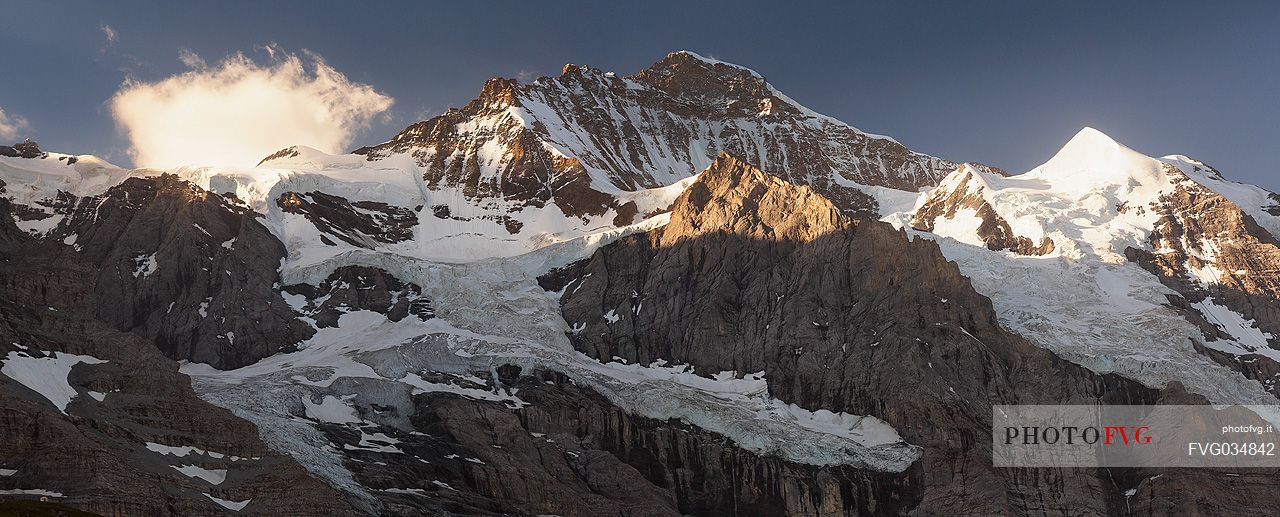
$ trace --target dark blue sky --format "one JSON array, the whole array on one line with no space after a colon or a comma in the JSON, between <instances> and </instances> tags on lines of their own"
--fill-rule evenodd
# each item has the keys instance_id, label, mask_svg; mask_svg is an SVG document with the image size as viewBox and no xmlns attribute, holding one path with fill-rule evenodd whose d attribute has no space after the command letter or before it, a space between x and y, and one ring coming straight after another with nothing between
<instances>
[{"instance_id":1,"label":"dark blue sky","mask_svg":"<svg viewBox=\"0 0 1280 517\"><path fill-rule=\"evenodd\" d=\"M676 49L688 49L754 68L795 100L867 131L891 135L915 150L957 160L976 160L1021 173L1045 160L1082 126L1089 125L1148 155L1185 153L1219 167L1227 176L1280 191L1280 170L1273 153L1280 134L1280 2L896 2L792 5L788 2L459 2L452 4L361 2L204 2L180 6L164 2L17 2L0 0L0 78L0 109L29 119L30 135L50 150L98 154L127 165L126 142L114 126L106 103L127 76L150 82L183 71L177 50L187 48L213 61L240 50L261 58L259 47L273 43L288 51L314 50L352 80L367 83L396 99L391 122L379 122L358 137L352 147L384 140L409 123L472 99L488 76L554 75L570 61L631 74ZM109 24L118 34L118 42L107 46L100 26Z\"/></svg>"}]
</instances>

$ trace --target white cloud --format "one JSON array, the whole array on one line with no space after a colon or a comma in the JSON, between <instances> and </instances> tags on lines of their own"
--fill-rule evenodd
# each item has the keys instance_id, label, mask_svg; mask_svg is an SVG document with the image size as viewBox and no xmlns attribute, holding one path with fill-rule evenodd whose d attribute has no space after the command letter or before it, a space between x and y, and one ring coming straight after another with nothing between
<instances>
[{"instance_id":1,"label":"white cloud","mask_svg":"<svg viewBox=\"0 0 1280 517\"><path fill-rule=\"evenodd\" d=\"M305 58L271 48L269 64L261 65L239 53L209 68L195 53L183 50L179 57L192 70L155 82L127 81L109 102L117 124L127 135L131 145L130 154L138 166L161 167L185 164L253 166L268 154L292 145L306 145L331 153L344 152L357 131L368 126L372 119L389 108L394 100L375 91L371 86L353 82L312 53L304 53Z\"/></svg>"},{"instance_id":2,"label":"white cloud","mask_svg":"<svg viewBox=\"0 0 1280 517\"><path fill-rule=\"evenodd\" d=\"M118 41L118 34L115 29L108 25L105 24L99 27L101 31L104 35L108 44L113 44Z\"/></svg>"},{"instance_id":3,"label":"white cloud","mask_svg":"<svg viewBox=\"0 0 1280 517\"><path fill-rule=\"evenodd\" d=\"M179 59L184 65L193 70L198 70L207 68L207 64L203 58L194 52L188 49L183 48L179 50Z\"/></svg>"},{"instance_id":4,"label":"white cloud","mask_svg":"<svg viewBox=\"0 0 1280 517\"><path fill-rule=\"evenodd\" d=\"M28 123L26 119L20 116L7 114L2 107L0 110L0 139L7 141L3 143L11 143L9 141L14 140L18 137L20 132L28 129Z\"/></svg>"}]
</instances>

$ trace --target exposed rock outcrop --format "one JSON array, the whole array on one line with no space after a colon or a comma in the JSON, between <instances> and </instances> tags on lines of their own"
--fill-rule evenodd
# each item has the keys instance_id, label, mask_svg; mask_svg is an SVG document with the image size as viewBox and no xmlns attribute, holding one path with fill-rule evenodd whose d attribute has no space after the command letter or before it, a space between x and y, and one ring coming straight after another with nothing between
<instances>
[{"instance_id":1,"label":"exposed rock outcrop","mask_svg":"<svg viewBox=\"0 0 1280 517\"><path fill-rule=\"evenodd\" d=\"M1206 353L1220 363L1235 368L1280 396L1280 363L1273 359L1274 350L1262 352L1259 347L1280 349L1280 259L1280 243L1239 207L1223 196L1190 179L1175 167L1166 164L1165 173L1174 181L1175 189L1145 209L1153 211L1159 218L1150 236L1150 250L1129 247L1125 256L1159 277L1162 283L1178 292L1189 302L1184 309L1199 315L1206 341L1233 340L1231 353L1203 347ZM1219 305L1244 316L1253 330L1222 319L1211 309Z\"/></svg>"},{"instance_id":2,"label":"exposed rock outcrop","mask_svg":"<svg viewBox=\"0 0 1280 517\"><path fill-rule=\"evenodd\" d=\"M316 326L323 328L337 326L340 315L345 312L357 310L368 310L385 314L390 321L398 321L410 315L425 321L434 317L435 313L430 301L422 295L421 286L404 282L381 269L359 266L344 266L336 270L317 286L302 284L283 287L285 292L302 296L307 300L301 311L314 319Z\"/></svg>"},{"instance_id":3,"label":"exposed rock outcrop","mask_svg":"<svg viewBox=\"0 0 1280 517\"><path fill-rule=\"evenodd\" d=\"M988 187L981 179L979 170L967 164L949 177L936 189L932 191L915 213L912 224L917 229L933 232L938 219L955 219L963 210L967 216L980 220L975 231L978 238L982 240L986 247L994 251L1009 250L1017 254L1039 256L1053 252L1055 248L1054 242L1048 237L1043 237L1037 242L1027 237L1016 234L1009 224L984 197L983 193ZM997 169L987 172L1007 175Z\"/></svg>"},{"instance_id":4,"label":"exposed rock outcrop","mask_svg":"<svg viewBox=\"0 0 1280 517\"><path fill-rule=\"evenodd\" d=\"M133 332L152 342L170 358L206 363L222 369L243 366L309 338L315 331L300 320L276 290L280 278L277 269L286 252L282 244L257 220L257 215L176 177L130 178L99 196L78 198L64 193L45 207L61 219L44 240L63 244L50 261L81 264L97 271L89 292L97 301L95 316L116 328Z\"/></svg>"},{"instance_id":5,"label":"exposed rock outcrop","mask_svg":"<svg viewBox=\"0 0 1280 517\"><path fill-rule=\"evenodd\" d=\"M265 163L276 159L297 157L300 154L296 147L287 147L263 158L257 165L261 165Z\"/></svg>"},{"instance_id":6,"label":"exposed rock outcrop","mask_svg":"<svg viewBox=\"0 0 1280 517\"><path fill-rule=\"evenodd\" d=\"M12 146L0 146L0 156L32 159L39 158L44 158L48 156L48 153L43 152L39 147L37 143L28 139L16 144Z\"/></svg>"},{"instance_id":7,"label":"exposed rock outcrop","mask_svg":"<svg viewBox=\"0 0 1280 517\"><path fill-rule=\"evenodd\" d=\"M544 515L584 516L733 515L841 515L900 514L913 503L914 481L903 475L861 471L848 467L818 467L799 465L743 451L724 438L678 421L660 421L633 416L610 404L606 398L553 372L527 372L509 365L502 368L487 388L516 391L525 405L517 409L506 404L439 392L414 395L413 432L363 425L358 433L343 425L322 426L332 442L350 451L346 465L363 485L373 488L385 514ZM371 444L393 442L396 452L380 452Z\"/></svg>"},{"instance_id":8,"label":"exposed rock outcrop","mask_svg":"<svg viewBox=\"0 0 1280 517\"><path fill-rule=\"evenodd\" d=\"M285 212L304 216L323 234L334 237L354 246L373 248L379 245L404 241L413 237L413 228L418 222L416 211L422 208L410 209L372 201L350 201L341 197L315 191L302 194L287 191L278 198L275 204Z\"/></svg>"}]
</instances>

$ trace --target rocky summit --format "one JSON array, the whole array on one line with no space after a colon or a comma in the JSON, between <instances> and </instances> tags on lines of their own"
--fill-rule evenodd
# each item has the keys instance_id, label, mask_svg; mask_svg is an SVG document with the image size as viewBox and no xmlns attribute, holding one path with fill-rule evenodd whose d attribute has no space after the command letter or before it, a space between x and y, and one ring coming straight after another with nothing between
<instances>
[{"instance_id":1,"label":"rocky summit","mask_svg":"<svg viewBox=\"0 0 1280 517\"><path fill-rule=\"evenodd\" d=\"M742 157L793 182L811 185L846 210L876 214L877 202L856 187L860 185L912 190L934 184L957 164L914 152L890 138L865 133L837 120L813 112L776 90L763 76L746 68L680 50L636 74L626 77L588 66L568 64L559 77L542 77L526 85L510 79L493 79L485 83L480 96L463 107L409 127L386 143L355 150L373 160L407 152L423 170L422 178L430 187L456 187L473 203L492 205L500 199L508 210L554 203L568 216L598 215L625 205L610 194L669 185L707 166L723 151Z\"/></svg>"},{"instance_id":2,"label":"rocky summit","mask_svg":"<svg viewBox=\"0 0 1280 517\"><path fill-rule=\"evenodd\" d=\"M748 68L680 50L629 76L571 63L557 77L488 80L472 101L349 154L330 154L299 144L268 154L253 168L203 165L125 170L95 156L49 153L30 140L0 148L0 509L102 515L789 515L1256 515L1280 504L1276 468L997 467L993 461L993 407L1003 405L1276 405L1280 392L1280 197L1187 156L1148 157L1085 127L1044 164L1022 174L929 156L804 107Z\"/></svg>"}]
</instances>

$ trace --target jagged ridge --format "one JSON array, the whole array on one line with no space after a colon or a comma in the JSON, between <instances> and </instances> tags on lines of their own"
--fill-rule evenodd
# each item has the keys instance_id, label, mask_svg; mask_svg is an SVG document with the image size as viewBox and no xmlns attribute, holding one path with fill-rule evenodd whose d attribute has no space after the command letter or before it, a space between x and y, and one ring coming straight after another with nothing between
<instances>
[{"instance_id":1,"label":"jagged ridge","mask_svg":"<svg viewBox=\"0 0 1280 517\"><path fill-rule=\"evenodd\" d=\"M491 199L501 199L510 210L522 205L541 206L554 201L568 216L599 215L620 205L611 198L612 193L667 186L704 168L722 151L745 157L794 183L811 185L846 211L875 214L876 202L857 187L867 185L912 190L932 184L956 167L955 163L915 153L888 138L871 135L807 109L774 89L765 78L748 69L705 58L689 52L673 52L649 68L627 78L586 66L567 65L560 76L522 84L509 78L486 81L480 96L463 107L409 127L388 142L355 151L373 160L399 153L410 153L424 169L424 179L431 188L457 188L474 201L498 206Z\"/></svg>"}]
</instances>

